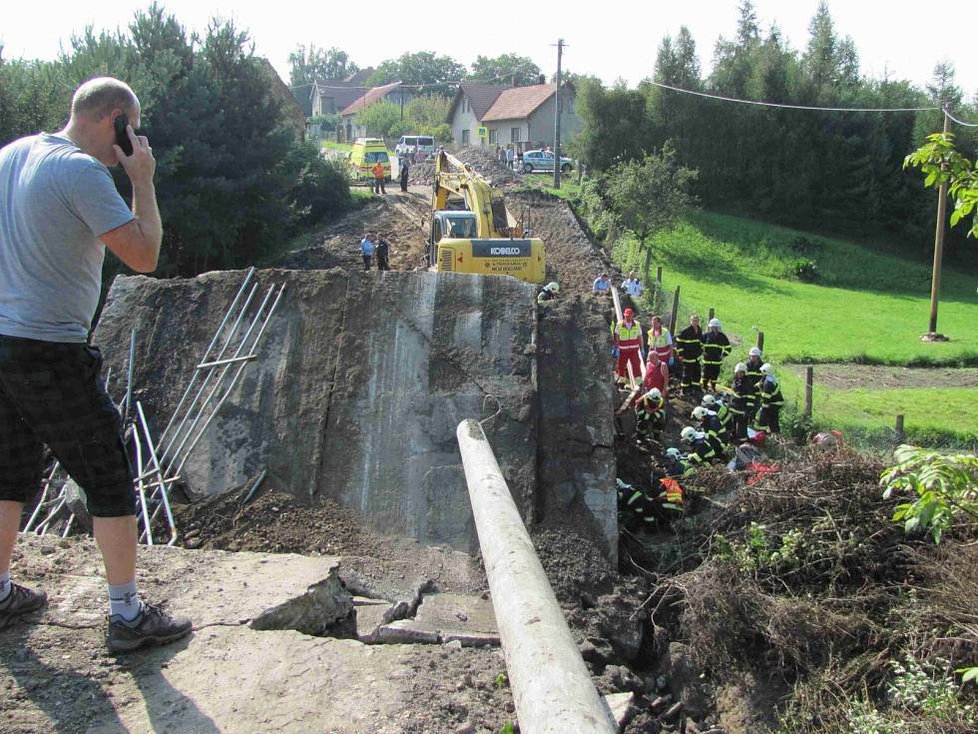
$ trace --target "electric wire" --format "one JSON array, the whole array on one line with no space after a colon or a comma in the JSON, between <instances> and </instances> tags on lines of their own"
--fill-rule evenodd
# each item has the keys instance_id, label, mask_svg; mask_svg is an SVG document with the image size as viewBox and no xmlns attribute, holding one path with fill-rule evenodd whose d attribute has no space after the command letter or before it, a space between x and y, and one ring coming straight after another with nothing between
<instances>
[{"instance_id":1,"label":"electric wire","mask_svg":"<svg viewBox=\"0 0 978 734\"><path fill-rule=\"evenodd\" d=\"M949 111L945 110L945 114L954 122L965 127L973 127L978 128L978 123L968 122L961 120L957 118L952 114Z\"/></svg>"},{"instance_id":2,"label":"electric wire","mask_svg":"<svg viewBox=\"0 0 978 734\"><path fill-rule=\"evenodd\" d=\"M849 108L796 105L740 99L679 88L653 81L648 82L654 86L681 93L717 100L759 106L777 108L814 111L835 112L871 113L891 113L941 111L940 107L896 108Z\"/></svg>"}]
</instances>

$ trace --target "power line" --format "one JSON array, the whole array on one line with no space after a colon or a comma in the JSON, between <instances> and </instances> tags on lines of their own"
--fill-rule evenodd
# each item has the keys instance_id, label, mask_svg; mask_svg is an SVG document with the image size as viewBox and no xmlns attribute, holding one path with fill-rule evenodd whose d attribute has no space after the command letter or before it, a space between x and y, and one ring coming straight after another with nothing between
<instances>
[{"instance_id":1,"label":"power line","mask_svg":"<svg viewBox=\"0 0 978 734\"><path fill-rule=\"evenodd\" d=\"M740 99L679 88L653 81L648 82L655 86L677 92L717 100L759 106L777 108L816 111L867 113L886 113L909 112L940 111L940 107L904 108L846 108L793 105Z\"/></svg>"},{"instance_id":2,"label":"power line","mask_svg":"<svg viewBox=\"0 0 978 734\"><path fill-rule=\"evenodd\" d=\"M967 127L978 127L978 123L972 123L963 121L957 118L949 112L950 111L945 110L945 114L953 121L958 124Z\"/></svg>"}]
</instances>

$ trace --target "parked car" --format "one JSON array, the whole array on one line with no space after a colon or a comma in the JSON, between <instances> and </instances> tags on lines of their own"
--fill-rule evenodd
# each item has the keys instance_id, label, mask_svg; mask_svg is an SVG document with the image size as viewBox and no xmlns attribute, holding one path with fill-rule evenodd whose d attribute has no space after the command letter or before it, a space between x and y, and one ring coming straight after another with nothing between
<instances>
[{"instance_id":1,"label":"parked car","mask_svg":"<svg viewBox=\"0 0 978 734\"><path fill-rule=\"evenodd\" d=\"M523 155L523 173L553 171L555 157L552 152L541 150L526 151ZM573 166L573 162L570 158L562 157L560 166L561 172L566 174L572 170Z\"/></svg>"},{"instance_id":2,"label":"parked car","mask_svg":"<svg viewBox=\"0 0 978 734\"><path fill-rule=\"evenodd\" d=\"M394 151L397 156L412 155L418 152L422 153L426 157L432 156L436 149L434 138L432 136L416 135L402 136L395 147Z\"/></svg>"}]
</instances>

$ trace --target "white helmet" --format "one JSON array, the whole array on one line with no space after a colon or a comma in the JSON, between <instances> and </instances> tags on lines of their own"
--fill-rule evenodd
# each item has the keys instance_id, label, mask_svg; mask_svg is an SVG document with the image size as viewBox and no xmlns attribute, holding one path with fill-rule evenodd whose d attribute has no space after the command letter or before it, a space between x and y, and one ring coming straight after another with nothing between
<instances>
[{"instance_id":1,"label":"white helmet","mask_svg":"<svg viewBox=\"0 0 978 734\"><path fill-rule=\"evenodd\" d=\"M714 328L714 327L718 329L722 328L720 320L715 318L709 320L708 324L708 328Z\"/></svg>"},{"instance_id":2,"label":"white helmet","mask_svg":"<svg viewBox=\"0 0 978 734\"><path fill-rule=\"evenodd\" d=\"M550 282L543 288L550 292L555 293L559 292L559 284L556 282Z\"/></svg>"},{"instance_id":3,"label":"white helmet","mask_svg":"<svg viewBox=\"0 0 978 734\"><path fill-rule=\"evenodd\" d=\"M752 347L749 351L749 355L752 356L762 357L762 352L760 348L755 346L756 347Z\"/></svg>"},{"instance_id":4,"label":"white helmet","mask_svg":"<svg viewBox=\"0 0 978 734\"><path fill-rule=\"evenodd\" d=\"M711 394L707 394L702 397L701 405L705 407L709 407L715 405L716 401L715 397Z\"/></svg>"},{"instance_id":5,"label":"white helmet","mask_svg":"<svg viewBox=\"0 0 978 734\"><path fill-rule=\"evenodd\" d=\"M676 447L669 447L665 452L665 456L677 460L681 460L682 456L681 452Z\"/></svg>"},{"instance_id":6,"label":"white helmet","mask_svg":"<svg viewBox=\"0 0 978 734\"><path fill-rule=\"evenodd\" d=\"M657 400L661 399L662 396L659 388L652 388L647 392L645 393L643 397L648 399Z\"/></svg>"},{"instance_id":7,"label":"white helmet","mask_svg":"<svg viewBox=\"0 0 978 734\"><path fill-rule=\"evenodd\" d=\"M697 433L694 428L690 426L687 426L682 429L680 436L682 441L691 442L695 439Z\"/></svg>"},{"instance_id":8,"label":"white helmet","mask_svg":"<svg viewBox=\"0 0 978 734\"><path fill-rule=\"evenodd\" d=\"M740 362L735 365L734 372L737 373L743 372L746 373L747 371L747 366L744 362Z\"/></svg>"},{"instance_id":9,"label":"white helmet","mask_svg":"<svg viewBox=\"0 0 978 734\"><path fill-rule=\"evenodd\" d=\"M708 412L707 408L700 406L696 406L691 413L691 417L696 420L702 420L707 416Z\"/></svg>"},{"instance_id":10,"label":"white helmet","mask_svg":"<svg viewBox=\"0 0 978 734\"><path fill-rule=\"evenodd\" d=\"M775 371L773 366L769 363L765 363L761 366L760 371L761 373L768 376L773 376Z\"/></svg>"}]
</instances>

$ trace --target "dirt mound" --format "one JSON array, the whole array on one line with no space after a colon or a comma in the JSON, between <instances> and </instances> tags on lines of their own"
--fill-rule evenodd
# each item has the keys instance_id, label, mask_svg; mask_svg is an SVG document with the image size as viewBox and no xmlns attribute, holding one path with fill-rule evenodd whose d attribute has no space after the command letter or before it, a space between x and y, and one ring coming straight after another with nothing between
<instances>
[{"instance_id":1,"label":"dirt mound","mask_svg":"<svg viewBox=\"0 0 978 734\"><path fill-rule=\"evenodd\" d=\"M589 238L566 201L542 192L523 191L510 194L512 209L529 206L529 224L535 236L541 238L545 244L547 256L547 280L556 280L560 285L561 298L576 296L591 296L594 279L603 272L609 274L616 285L623 280L620 271L612 262L606 250ZM607 314L610 322L612 308L610 297L595 297L607 300Z\"/></svg>"},{"instance_id":2,"label":"dirt mound","mask_svg":"<svg viewBox=\"0 0 978 734\"><path fill-rule=\"evenodd\" d=\"M494 150L485 150L468 146L450 147L448 152L463 163L472 168L495 186L502 188L507 188L522 184L522 174L514 171L499 163L494 154ZM412 165L409 171L409 184L431 186L434 181L434 164L431 159L426 162Z\"/></svg>"}]
</instances>

